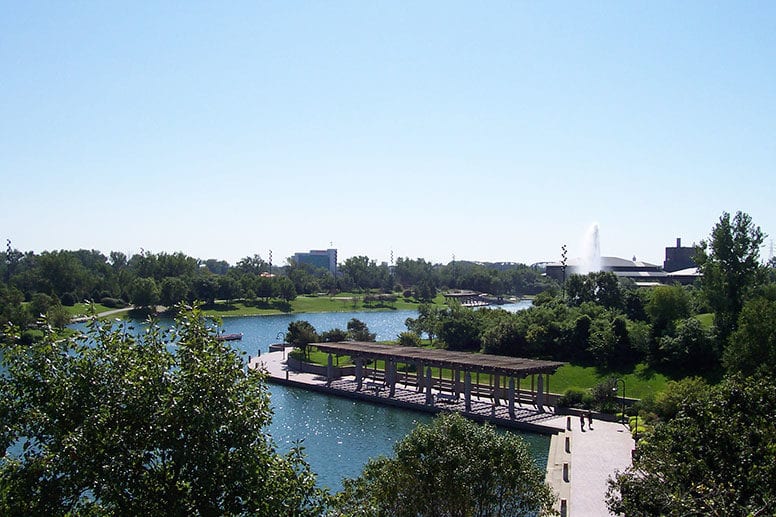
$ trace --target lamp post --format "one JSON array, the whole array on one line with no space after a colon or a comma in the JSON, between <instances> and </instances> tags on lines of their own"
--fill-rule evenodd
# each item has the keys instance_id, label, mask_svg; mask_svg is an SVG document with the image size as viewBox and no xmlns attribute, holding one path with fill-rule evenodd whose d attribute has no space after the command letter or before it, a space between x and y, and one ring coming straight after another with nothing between
<instances>
[{"instance_id":1,"label":"lamp post","mask_svg":"<svg viewBox=\"0 0 776 517\"><path fill-rule=\"evenodd\" d=\"M616 395L618 388L617 384L618 385L621 381L622 385L622 412L621 421L624 425L625 421L625 381L621 378L616 378L616 385L613 389L613 391Z\"/></svg>"},{"instance_id":2,"label":"lamp post","mask_svg":"<svg viewBox=\"0 0 776 517\"><path fill-rule=\"evenodd\" d=\"M278 340L282 339L283 347L283 359L284 361L286 357L285 354L285 343L286 335L285 333L281 331L276 335L276 339Z\"/></svg>"}]
</instances>

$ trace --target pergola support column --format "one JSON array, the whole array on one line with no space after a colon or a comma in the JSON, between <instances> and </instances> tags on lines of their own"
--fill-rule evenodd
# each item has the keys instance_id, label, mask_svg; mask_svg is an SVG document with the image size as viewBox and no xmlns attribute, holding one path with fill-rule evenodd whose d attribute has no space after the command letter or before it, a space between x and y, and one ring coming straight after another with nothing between
<instances>
[{"instance_id":1,"label":"pergola support column","mask_svg":"<svg viewBox=\"0 0 776 517\"><path fill-rule=\"evenodd\" d=\"M493 374L493 388L492 392L493 404L496 406L500 406L500 402L501 380L499 374Z\"/></svg>"},{"instance_id":2,"label":"pergola support column","mask_svg":"<svg viewBox=\"0 0 776 517\"><path fill-rule=\"evenodd\" d=\"M330 388L333 377L333 360L331 352L330 354L329 352L327 361L326 380L326 386Z\"/></svg>"},{"instance_id":3,"label":"pergola support column","mask_svg":"<svg viewBox=\"0 0 776 517\"><path fill-rule=\"evenodd\" d=\"M355 359L355 371L356 391L360 391L362 389L363 381L363 372L364 360L359 357Z\"/></svg>"},{"instance_id":4,"label":"pergola support column","mask_svg":"<svg viewBox=\"0 0 776 517\"><path fill-rule=\"evenodd\" d=\"M466 412L471 412L471 391L472 385L471 378L471 374L468 370L465 373L464 389L465 409Z\"/></svg>"},{"instance_id":5,"label":"pergola support column","mask_svg":"<svg viewBox=\"0 0 776 517\"><path fill-rule=\"evenodd\" d=\"M509 412L510 418L515 418L515 381L513 377L510 377L509 380L508 394Z\"/></svg>"},{"instance_id":6,"label":"pergola support column","mask_svg":"<svg viewBox=\"0 0 776 517\"><path fill-rule=\"evenodd\" d=\"M393 398L395 394L396 374L396 364L394 360L390 360L386 362L386 381L388 385L389 389L389 397Z\"/></svg>"},{"instance_id":7,"label":"pergola support column","mask_svg":"<svg viewBox=\"0 0 776 517\"><path fill-rule=\"evenodd\" d=\"M433 405L433 395L431 387L432 385L432 372L431 367L426 367L426 405Z\"/></svg>"},{"instance_id":8,"label":"pergola support column","mask_svg":"<svg viewBox=\"0 0 776 517\"><path fill-rule=\"evenodd\" d=\"M543 376L541 373L538 375L537 386L537 394L536 398L537 408L540 412L544 412L544 404L543 381Z\"/></svg>"}]
</instances>

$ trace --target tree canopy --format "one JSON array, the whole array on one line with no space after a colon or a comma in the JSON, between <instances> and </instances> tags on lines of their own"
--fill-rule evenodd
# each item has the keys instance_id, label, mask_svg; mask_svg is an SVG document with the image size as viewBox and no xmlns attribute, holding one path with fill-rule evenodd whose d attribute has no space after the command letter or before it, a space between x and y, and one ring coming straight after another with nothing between
<instances>
[{"instance_id":1,"label":"tree canopy","mask_svg":"<svg viewBox=\"0 0 776 517\"><path fill-rule=\"evenodd\" d=\"M21 346L17 340L3 346L0 382L0 445L5 454L0 461L0 514L7 515L311 515L320 515L322 498L314 487L315 479L297 446L285 455L277 452L271 438L262 430L270 423L271 413L264 373L245 367L241 356L226 344L215 339L216 331L197 310L182 313L169 331L152 324L147 331L138 335L126 327L92 321L86 334L63 338L48 331L41 342Z\"/></svg>"},{"instance_id":2,"label":"tree canopy","mask_svg":"<svg viewBox=\"0 0 776 517\"><path fill-rule=\"evenodd\" d=\"M639 442L637 458L631 467L611 480L607 501L611 512L633 516L676 515L710 515L727 516L772 515L776 514L776 399L776 386L769 377L748 378L736 377L727 379L720 385L704 389L696 383L682 401L674 418L657 426L648 438Z\"/></svg>"},{"instance_id":3,"label":"tree canopy","mask_svg":"<svg viewBox=\"0 0 776 517\"><path fill-rule=\"evenodd\" d=\"M715 325L723 342L735 329L738 316L747 298L764 273L759 257L759 250L765 237L759 226L755 226L748 214L738 211L731 221L730 213L724 212L713 229L708 241L702 241L695 258L702 275L701 284L710 306L715 311Z\"/></svg>"},{"instance_id":4,"label":"tree canopy","mask_svg":"<svg viewBox=\"0 0 776 517\"><path fill-rule=\"evenodd\" d=\"M344 480L343 489L335 498L333 516L438 517L469 516L478 517L508 515L514 516L533 515L550 511L554 500L551 489L544 481L545 473L536 466L528 448L519 436L506 432L498 432L488 425L475 424L456 413L438 415L430 425L420 425L394 447L395 454L392 458L382 457L369 461L358 478Z\"/></svg>"}]
</instances>

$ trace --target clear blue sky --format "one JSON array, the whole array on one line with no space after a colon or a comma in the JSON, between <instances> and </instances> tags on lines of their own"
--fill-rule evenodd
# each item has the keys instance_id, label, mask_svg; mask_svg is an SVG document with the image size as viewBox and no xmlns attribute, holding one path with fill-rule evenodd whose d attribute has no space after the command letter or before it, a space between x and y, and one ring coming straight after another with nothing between
<instances>
[{"instance_id":1,"label":"clear blue sky","mask_svg":"<svg viewBox=\"0 0 776 517\"><path fill-rule=\"evenodd\" d=\"M233 262L256 253L279 264L295 252L336 246L341 259L362 254L381 262L393 257L533 262L559 259L561 244L568 244L570 257L581 254L581 238L592 223L599 223L602 254L663 263L663 250L681 236L685 245L706 238L722 212L746 211L772 237L776 231L776 2L618 2L418 2L414 1L238 2L50 2L0 0L0 238L21 250L86 249L183 253Z\"/></svg>"}]
</instances>

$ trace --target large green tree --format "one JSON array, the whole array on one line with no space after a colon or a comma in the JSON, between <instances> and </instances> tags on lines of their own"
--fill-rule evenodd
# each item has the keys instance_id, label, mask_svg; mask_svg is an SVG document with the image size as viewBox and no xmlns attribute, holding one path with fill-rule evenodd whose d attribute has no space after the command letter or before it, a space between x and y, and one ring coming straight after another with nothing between
<instances>
[{"instance_id":1,"label":"large green tree","mask_svg":"<svg viewBox=\"0 0 776 517\"><path fill-rule=\"evenodd\" d=\"M318 341L319 337L314 327L307 320L300 320L289 323L285 337L285 341L300 349L306 357L307 356L308 350L308 345Z\"/></svg>"},{"instance_id":2,"label":"large green tree","mask_svg":"<svg viewBox=\"0 0 776 517\"><path fill-rule=\"evenodd\" d=\"M758 282L763 277L764 271L759 259L759 251L765 236L759 227L754 225L749 215L740 211L731 219L729 212L724 212L715 226L708 241L702 241L696 253L695 260L702 274L701 284L710 306L715 311L715 326L723 343L735 329L738 316L746 300Z\"/></svg>"},{"instance_id":3,"label":"large green tree","mask_svg":"<svg viewBox=\"0 0 776 517\"><path fill-rule=\"evenodd\" d=\"M0 385L0 446L5 454L0 461L0 515L318 515L321 511L314 477L297 447L287 454L279 454L264 430L272 417L264 373L245 369L242 357L227 344L215 340L215 331L198 310L184 313L167 332L155 326L139 335L110 323L92 322L87 335L64 338L48 333L41 342L30 345L4 344Z\"/></svg>"},{"instance_id":4,"label":"large green tree","mask_svg":"<svg viewBox=\"0 0 776 517\"><path fill-rule=\"evenodd\" d=\"M771 377L754 378L731 378L719 385L690 395L682 401L675 418L656 427L651 437L639 443L638 456L631 467L611 480L607 501L611 512L633 516L676 515L680 516L725 516L776 515L776 388Z\"/></svg>"},{"instance_id":5,"label":"large green tree","mask_svg":"<svg viewBox=\"0 0 776 517\"><path fill-rule=\"evenodd\" d=\"M776 371L776 301L761 297L749 301L745 304L740 315L737 329L732 335L724 354L724 364L728 371L751 375L758 371L771 375Z\"/></svg>"},{"instance_id":6,"label":"large green tree","mask_svg":"<svg viewBox=\"0 0 776 517\"><path fill-rule=\"evenodd\" d=\"M370 460L358 478L344 480L343 491L336 495L333 514L337 516L434 517L472 516L531 515L550 512L554 499L551 489L544 482L545 473L535 465L529 449L518 435L499 432L487 425L476 424L455 413L439 415L430 425L420 425L395 446L395 456Z\"/></svg>"}]
</instances>

